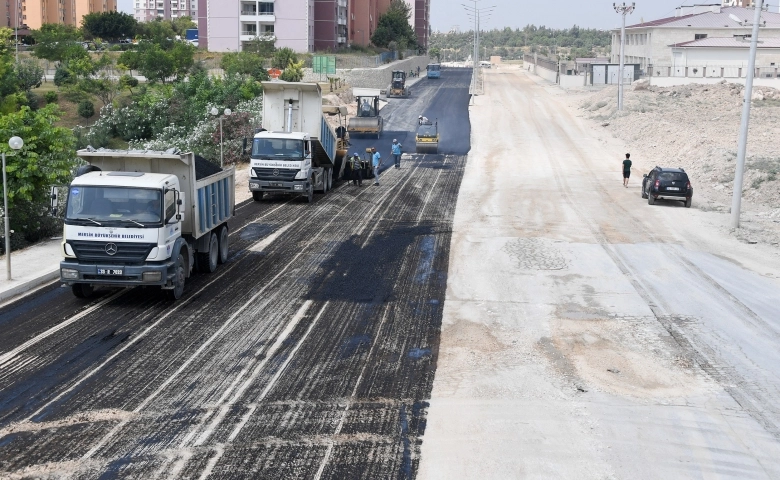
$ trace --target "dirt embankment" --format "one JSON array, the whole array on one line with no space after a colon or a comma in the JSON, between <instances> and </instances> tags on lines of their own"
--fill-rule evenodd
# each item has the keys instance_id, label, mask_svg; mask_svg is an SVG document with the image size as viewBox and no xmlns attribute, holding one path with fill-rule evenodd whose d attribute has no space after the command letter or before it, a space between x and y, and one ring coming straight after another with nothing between
<instances>
[{"instance_id":1,"label":"dirt embankment","mask_svg":"<svg viewBox=\"0 0 780 480\"><path fill-rule=\"evenodd\" d=\"M723 82L715 85L691 85L672 87L656 87L643 84L626 86L624 94L624 110L617 112L617 87L611 87L595 92L585 93L575 100L581 112L613 135L629 145L635 164L645 167L654 165L683 168L688 172L695 189L694 206L703 210L730 212L745 86ZM742 229L732 232L744 241L780 244L780 90L768 87L755 87L753 93L742 205ZM640 169L634 173L647 173Z\"/></svg>"}]
</instances>

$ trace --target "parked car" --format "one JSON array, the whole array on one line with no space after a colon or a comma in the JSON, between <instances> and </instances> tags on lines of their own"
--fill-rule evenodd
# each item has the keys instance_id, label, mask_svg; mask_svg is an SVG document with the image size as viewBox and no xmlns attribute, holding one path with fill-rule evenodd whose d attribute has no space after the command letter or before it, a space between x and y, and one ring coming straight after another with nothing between
<instances>
[{"instance_id":1,"label":"parked car","mask_svg":"<svg viewBox=\"0 0 780 480\"><path fill-rule=\"evenodd\" d=\"M666 198L684 201L685 207L690 208L692 201L693 189L687 173L681 168L665 168L657 166L647 174L643 175L642 192L642 198L648 199L648 204L654 205L657 198Z\"/></svg>"}]
</instances>

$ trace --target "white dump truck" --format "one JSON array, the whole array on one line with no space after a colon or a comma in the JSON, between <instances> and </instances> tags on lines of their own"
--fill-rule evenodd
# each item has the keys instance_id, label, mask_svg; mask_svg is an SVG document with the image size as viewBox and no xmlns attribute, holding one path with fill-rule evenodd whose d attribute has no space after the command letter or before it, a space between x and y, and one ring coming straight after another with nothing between
<instances>
[{"instance_id":1,"label":"white dump truck","mask_svg":"<svg viewBox=\"0 0 780 480\"><path fill-rule=\"evenodd\" d=\"M337 148L339 143L336 134L327 122L323 113L322 94L319 84L271 81L263 83L263 127L267 130L256 133L252 141L249 187L255 201L260 201L265 193L280 193L302 195L311 203L315 191L326 193L332 188L334 179L340 178L344 167L343 150Z\"/></svg>"},{"instance_id":2,"label":"white dump truck","mask_svg":"<svg viewBox=\"0 0 780 480\"><path fill-rule=\"evenodd\" d=\"M141 151L95 150L90 148L76 152L88 165L80 167L67 191L62 248L64 259L60 265L61 281L69 285L77 297L89 297L96 285L128 287L139 286L158 286L172 299L178 299L183 294L185 282L193 270L212 272L228 259L228 220L234 215L235 195L235 174L233 168L223 169L190 153ZM53 194L53 205L60 203Z\"/></svg>"}]
</instances>

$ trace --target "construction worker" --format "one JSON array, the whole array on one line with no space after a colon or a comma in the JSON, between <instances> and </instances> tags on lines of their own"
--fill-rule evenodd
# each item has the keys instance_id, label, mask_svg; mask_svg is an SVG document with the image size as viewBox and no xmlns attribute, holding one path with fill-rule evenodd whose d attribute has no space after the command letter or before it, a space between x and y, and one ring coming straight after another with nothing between
<instances>
[{"instance_id":1,"label":"construction worker","mask_svg":"<svg viewBox=\"0 0 780 480\"><path fill-rule=\"evenodd\" d=\"M426 124L430 124L430 122L428 118L423 116L424 115L419 115L418 120L418 124L421 125Z\"/></svg>"},{"instance_id":2,"label":"construction worker","mask_svg":"<svg viewBox=\"0 0 780 480\"><path fill-rule=\"evenodd\" d=\"M353 153L350 163L352 172L351 176L352 184L361 187L362 185L362 163L358 153Z\"/></svg>"},{"instance_id":3,"label":"construction worker","mask_svg":"<svg viewBox=\"0 0 780 480\"><path fill-rule=\"evenodd\" d=\"M400 164L402 152L402 146L397 139L394 139L391 148L391 152L394 160L395 168L400 168Z\"/></svg>"},{"instance_id":4,"label":"construction worker","mask_svg":"<svg viewBox=\"0 0 780 480\"><path fill-rule=\"evenodd\" d=\"M374 185L379 186L379 170L381 166L381 154L377 151L375 147L371 147L372 157L372 164L374 176L375 180Z\"/></svg>"}]
</instances>

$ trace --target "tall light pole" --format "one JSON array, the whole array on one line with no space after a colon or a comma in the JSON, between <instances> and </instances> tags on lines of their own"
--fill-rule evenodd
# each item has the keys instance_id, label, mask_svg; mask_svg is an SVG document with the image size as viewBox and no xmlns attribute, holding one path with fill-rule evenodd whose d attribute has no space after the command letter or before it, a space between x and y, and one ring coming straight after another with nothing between
<instances>
[{"instance_id":1,"label":"tall light pole","mask_svg":"<svg viewBox=\"0 0 780 480\"><path fill-rule=\"evenodd\" d=\"M20 18L19 13L20 8L19 5L19 0L17 0L16 3L16 17L15 40L15 44L16 54L15 61L18 66L19 59L18 56L19 43L18 38L19 22Z\"/></svg>"},{"instance_id":2,"label":"tall light pole","mask_svg":"<svg viewBox=\"0 0 780 480\"><path fill-rule=\"evenodd\" d=\"M751 43L749 53L748 71L746 77L746 84L738 145L737 162L735 173L734 186L731 211L731 224L733 228L739 228L740 224L741 203L742 197L744 171L750 112L751 108L752 90L755 68L755 61L758 41L759 27L761 20L761 13L763 6L763 0L755 0L754 6L755 10L752 26ZM747 22L742 22L736 16L732 15L731 18L739 23L744 25Z\"/></svg>"},{"instance_id":3,"label":"tall light pole","mask_svg":"<svg viewBox=\"0 0 780 480\"><path fill-rule=\"evenodd\" d=\"M224 167L223 142L223 120L224 116L229 116L233 113L229 108L225 108L222 115L218 117L219 121L220 133L220 166ZM211 112L210 110L211 115L215 116L219 115L219 111L216 107L212 107Z\"/></svg>"},{"instance_id":4,"label":"tall light pole","mask_svg":"<svg viewBox=\"0 0 780 480\"><path fill-rule=\"evenodd\" d=\"M624 55L625 31L626 15L631 14L635 8L635 1L629 7L625 2L620 5L613 3L613 7L617 13L621 14L622 18L622 22L620 44L620 57L619 64L620 62L618 84L618 111L623 111L623 99Z\"/></svg>"},{"instance_id":5,"label":"tall light pole","mask_svg":"<svg viewBox=\"0 0 780 480\"><path fill-rule=\"evenodd\" d=\"M2 154L2 172L3 182L4 204L4 226L7 279L9 282L12 278L11 271L11 255L10 228L8 202L8 195L5 151ZM17 151L21 149L24 143L20 137L14 136L8 142L10 148Z\"/></svg>"}]
</instances>

